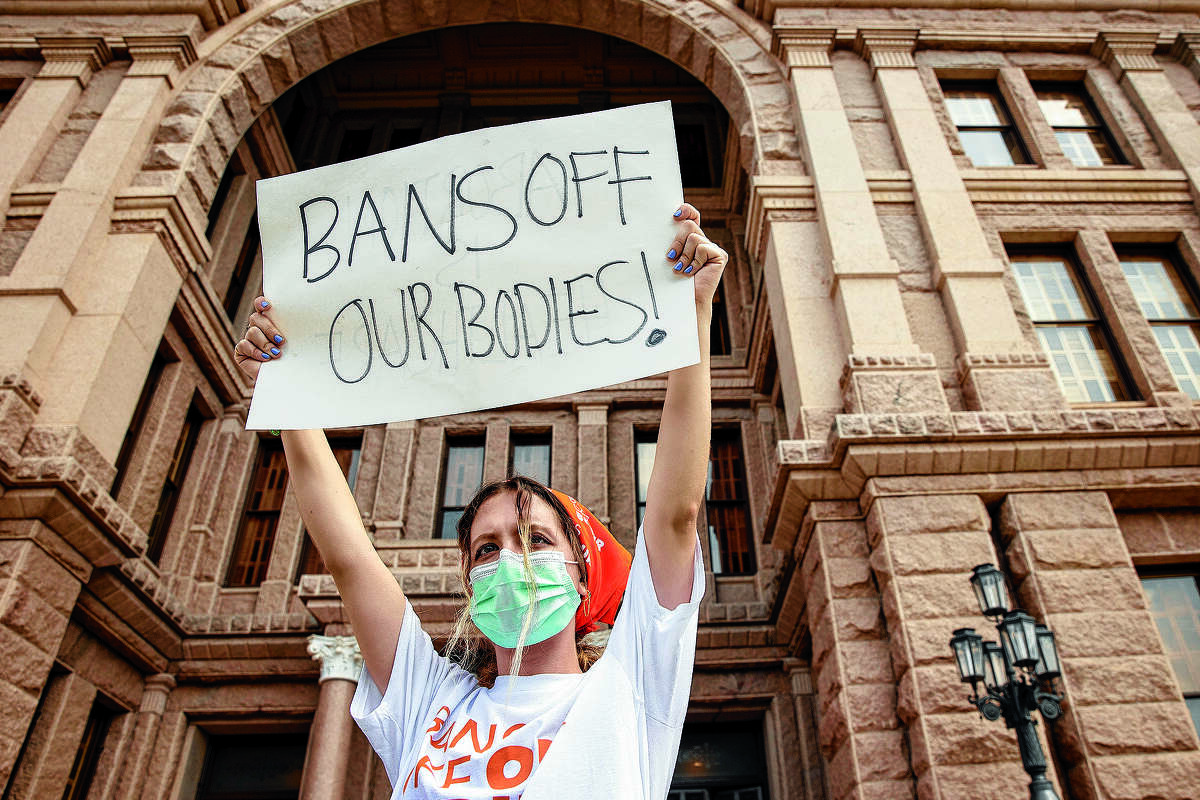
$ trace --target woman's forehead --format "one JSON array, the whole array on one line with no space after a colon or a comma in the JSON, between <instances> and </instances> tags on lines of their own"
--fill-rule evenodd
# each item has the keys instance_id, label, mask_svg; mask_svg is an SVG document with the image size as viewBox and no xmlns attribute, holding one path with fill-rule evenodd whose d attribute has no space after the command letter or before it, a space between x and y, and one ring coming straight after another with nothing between
<instances>
[{"instance_id":1,"label":"woman's forehead","mask_svg":"<svg viewBox=\"0 0 1200 800\"><path fill-rule=\"evenodd\" d=\"M472 539L486 532L515 529L517 523L516 492L504 491L490 497L481 504L476 514L471 531ZM543 527L556 532L562 527L557 515L549 503L539 496L531 494L529 515L531 524L537 527Z\"/></svg>"}]
</instances>

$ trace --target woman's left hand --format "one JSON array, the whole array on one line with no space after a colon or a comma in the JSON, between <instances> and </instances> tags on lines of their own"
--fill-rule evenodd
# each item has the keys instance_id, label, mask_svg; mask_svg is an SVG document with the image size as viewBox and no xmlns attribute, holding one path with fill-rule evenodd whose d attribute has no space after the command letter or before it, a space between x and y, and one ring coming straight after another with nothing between
<instances>
[{"instance_id":1,"label":"woman's left hand","mask_svg":"<svg viewBox=\"0 0 1200 800\"><path fill-rule=\"evenodd\" d=\"M674 217L679 224L678 234L669 247L666 257L670 265L678 276L694 277L695 297L697 304L711 304L716 289L729 258L728 254L705 235L700 225L701 217L699 211L692 205L685 203L675 212Z\"/></svg>"}]
</instances>

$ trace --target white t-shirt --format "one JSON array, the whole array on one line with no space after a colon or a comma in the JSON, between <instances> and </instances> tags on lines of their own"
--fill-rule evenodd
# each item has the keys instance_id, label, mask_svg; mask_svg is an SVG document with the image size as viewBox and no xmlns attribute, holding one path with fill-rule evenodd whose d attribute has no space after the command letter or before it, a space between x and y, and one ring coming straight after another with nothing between
<instances>
[{"instance_id":1,"label":"white t-shirt","mask_svg":"<svg viewBox=\"0 0 1200 800\"><path fill-rule=\"evenodd\" d=\"M604 655L585 673L498 677L493 688L480 687L474 676L436 653L411 606L407 605L387 691L383 696L364 667L350 712L383 762L393 788L391 800L611 800L662 800L669 789L690 692L699 604L704 591L704 573L697 541L690 601L670 611L658 604L640 530L629 582Z\"/></svg>"}]
</instances>

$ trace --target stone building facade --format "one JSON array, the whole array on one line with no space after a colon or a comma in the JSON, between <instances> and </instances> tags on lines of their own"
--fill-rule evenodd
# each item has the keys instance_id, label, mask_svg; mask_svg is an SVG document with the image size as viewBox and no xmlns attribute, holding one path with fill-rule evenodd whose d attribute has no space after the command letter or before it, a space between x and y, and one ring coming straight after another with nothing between
<instances>
[{"instance_id":1,"label":"stone building facade","mask_svg":"<svg viewBox=\"0 0 1200 800\"><path fill-rule=\"evenodd\" d=\"M491 124L659 99L674 101L688 196L733 257L723 289L714 359L714 479L702 537L710 588L702 607L696 673L674 795L677 800L1022 797L1026 784L1011 731L981 720L965 700L947 645L952 629L981 624L966 577L976 563L1000 563L1020 604L1055 629L1064 663L1065 717L1040 731L1062 798L1200 798L1200 347L1200 5L1189 0L933 2L765 0L5 0L0 3L0 630L0 780L5 798L387 798L388 778L345 712L357 673L355 645L334 587L307 541L274 439L243 430L250 391L228 356L259 282L253 180ZM464 485L529 466L581 499L631 543L665 381L661 376L512 409L330 432L374 542L434 635L445 635L458 601L457 553L439 534Z\"/></svg>"}]
</instances>

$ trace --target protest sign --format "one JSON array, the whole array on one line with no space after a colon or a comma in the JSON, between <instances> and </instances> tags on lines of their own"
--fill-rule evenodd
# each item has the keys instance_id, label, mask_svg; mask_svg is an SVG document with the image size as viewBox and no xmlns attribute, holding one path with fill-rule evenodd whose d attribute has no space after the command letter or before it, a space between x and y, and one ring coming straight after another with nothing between
<instances>
[{"instance_id":1,"label":"protest sign","mask_svg":"<svg viewBox=\"0 0 1200 800\"><path fill-rule=\"evenodd\" d=\"M264 262L264 293L273 303L272 316L288 338L282 357L262 365L247 424L250 429L358 426L499 407L605 386L696 363L699 357L692 281L674 273L664 256L678 230L671 214L683 200L670 104L663 102L464 133L398 150L258 182L258 211Z\"/></svg>"}]
</instances>

